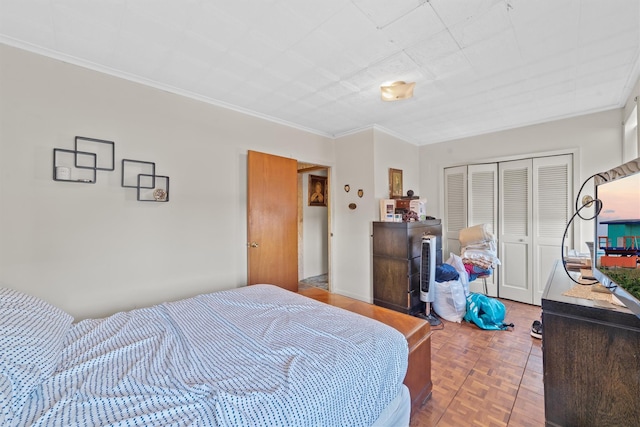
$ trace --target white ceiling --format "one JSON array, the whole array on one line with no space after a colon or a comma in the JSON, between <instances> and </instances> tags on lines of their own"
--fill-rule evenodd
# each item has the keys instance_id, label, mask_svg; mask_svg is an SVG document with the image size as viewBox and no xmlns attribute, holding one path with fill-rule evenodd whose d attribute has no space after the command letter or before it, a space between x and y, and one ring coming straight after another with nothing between
<instances>
[{"instance_id":1,"label":"white ceiling","mask_svg":"<svg viewBox=\"0 0 640 427\"><path fill-rule=\"evenodd\" d=\"M179 0L0 0L0 42L25 49L332 137L375 126L415 144L423 145L623 106L640 73L640 0ZM407 101L381 102L379 85L393 80L416 81L415 97Z\"/></svg>"}]
</instances>

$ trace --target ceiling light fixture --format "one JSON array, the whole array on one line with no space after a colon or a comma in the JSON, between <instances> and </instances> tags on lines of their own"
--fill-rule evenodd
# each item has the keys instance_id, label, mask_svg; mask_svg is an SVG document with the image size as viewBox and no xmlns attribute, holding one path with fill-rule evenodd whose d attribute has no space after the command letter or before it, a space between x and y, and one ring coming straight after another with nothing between
<instances>
[{"instance_id":1,"label":"ceiling light fixture","mask_svg":"<svg viewBox=\"0 0 640 427\"><path fill-rule=\"evenodd\" d=\"M413 96L413 90L416 82L407 83L403 81L396 81L391 83L382 85L380 88L381 90L381 97L383 101L395 101L399 100L408 99Z\"/></svg>"}]
</instances>

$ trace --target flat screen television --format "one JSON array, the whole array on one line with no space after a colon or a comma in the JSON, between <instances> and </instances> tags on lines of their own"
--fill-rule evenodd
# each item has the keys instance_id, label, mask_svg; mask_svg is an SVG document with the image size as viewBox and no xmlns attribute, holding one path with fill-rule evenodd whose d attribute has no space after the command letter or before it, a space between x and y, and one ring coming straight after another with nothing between
<instances>
[{"instance_id":1,"label":"flat screen television","mask_svg":"<svg viewBox=\"0 0 640 427\"><path fill-rule=\"evenodd\" d=\"M593 273L596 279L621 300L630 311L640 317L640 157L610 170L594 176L595 188L595 197L600 204L595 223Z\"/></svg>"}]
</instances>

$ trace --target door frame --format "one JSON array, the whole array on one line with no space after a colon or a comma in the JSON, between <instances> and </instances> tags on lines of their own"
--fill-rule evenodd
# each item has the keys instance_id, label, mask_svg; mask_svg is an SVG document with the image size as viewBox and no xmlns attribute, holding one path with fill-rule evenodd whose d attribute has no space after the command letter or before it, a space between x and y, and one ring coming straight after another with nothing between
<instances>
[{"instance_id":1,"label":"door frame","mask_svg":"<svg viewBox=\"0 0 640 427\"><path fill-rule=\"evenodd\" d=\"M580 173L581 157L579 148L569 148L551 151L545 151L530 153L525 153L514 155L493 157L478 159L477 160L470 158L466 161L458 162L453 164L440 166L439 178L441 191L439 191L439 216L446 219L446 191L444 191L446 182L445 174L447 169L472 165L491 163L498 163L520 160L554 156L571 155L573 160L572 165L572 174L569 176L572 182L570 186L573 197L577 194L581 183ZM591 231L590 223L583 224L579 221L572 224L569 231L571 237L565 241L565 244L573 248L579 249L579 245L583 237L588 241L591 236L583 236L584 227ZM501 283L501 278L497 277L497 282ZM494 230L497 236L499 230ZM443 239L445 239L443 229Z\"/></svg>"},{"instance_id":2,"label":"door frame","mask_svg":"<svg viewBox=\"0 0 640 427\"><path fill-rule=\"evenodd\" d=\"M299 164L310 165L298 169L298 263L298 274L299 280L303 279L303 270L304 248L303 243L305 238L302 230L302 226L304 219L303 212L303 208L306 202L306 196L303 192L303 183L302 178L306 173L310 173L316 171L326 171L327 181L326 187L327 199L327 208L326 206L327 215L326 219L327 223L327 254L327 282L328 290L331 291L332 287L332 235L332 190L333 190L331 177L332 175L332 167L318 164L299 161Z\"/></svg>"}]
</instances>

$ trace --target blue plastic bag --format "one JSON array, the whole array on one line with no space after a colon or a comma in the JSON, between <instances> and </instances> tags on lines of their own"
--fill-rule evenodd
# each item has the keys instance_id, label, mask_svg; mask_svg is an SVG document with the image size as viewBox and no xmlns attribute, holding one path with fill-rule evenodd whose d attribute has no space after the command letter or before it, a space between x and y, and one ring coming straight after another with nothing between
<instances>
[{"instance_id":1,"label":"blue plastic bag","mask_svg":"<svg viewBox=\"0 0 640 427\"><path fill-rule=\"evenodd\" d=\"M464 318L467 322L472 322L482 329L489 330L505 330L509 327L513 327L513 324L508 324L504 322L506 311L504 304L498 300L487 296L483 294L471 293L467 296L466 311Z\"/></svg>"}]
</instances>

